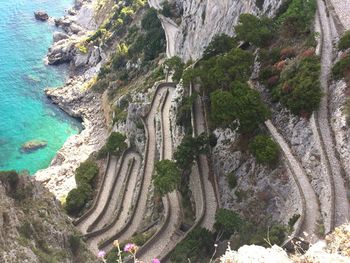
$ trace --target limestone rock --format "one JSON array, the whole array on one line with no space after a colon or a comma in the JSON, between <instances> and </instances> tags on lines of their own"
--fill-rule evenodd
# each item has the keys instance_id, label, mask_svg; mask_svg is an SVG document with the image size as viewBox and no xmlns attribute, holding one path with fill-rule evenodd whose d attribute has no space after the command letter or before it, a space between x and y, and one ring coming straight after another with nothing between
<instances>
[{"instance_id":1,"label":"limestone rock","mask_svg":"<svg viewBox=\"0 0 350 263\"><path fill-rule=\"evenodd\" d=\"M37 140L32 140L25 143L21 146L21 152L27 153L32 152L38 150L47 146L47 141Z\"/></svg>"},{"instance_id":2,"label":"limestone rock","mask_svg":"<svg viewBox=\"0 0 350 263\"><path fill-rule=\"evenodd\" d=\"M62 32L55 32L53 35L53 41L56 42L57 42L61 40L67 39L69 36L66 34Z\"/></svg>"},{"instance_id":3,"label":"limestone rock","mask_svg":"<svg viewBox=\"0 0 350 263\"><path fill-rule=\"evenodd\" d=\"M44 11L38 11L34 13L35 18L40 21L47 21L49 18L48 14Z\"/></svg>"}]
</instances>

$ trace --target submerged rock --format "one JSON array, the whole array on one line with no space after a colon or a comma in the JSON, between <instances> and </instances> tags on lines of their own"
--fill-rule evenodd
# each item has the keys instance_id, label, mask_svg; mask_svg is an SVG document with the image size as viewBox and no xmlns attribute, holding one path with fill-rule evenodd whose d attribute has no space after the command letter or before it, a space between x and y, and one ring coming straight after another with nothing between
<instances>
[{"instance_id":1,"label":"submerged rock","mask_svg":"<svg viewBox=\"0 0 350 263\"><path fill-rule=\"evenodd\" d=\"M47 141L39 140L31 140L22 145L21 150L21 152L26 153L32 152L45 147L47 146Z\"/></svg>"},{"instance_id":2,"label":"submerged rock","mask_svg":"<svg viewBox=\"0 0 350 263\"><path fill-rule=\"evenodd\" d=\"M34 13L36 19L42 21L47 21L49 18L48 14L44 11L38 11Z\"/></svg>"}]
</instances>

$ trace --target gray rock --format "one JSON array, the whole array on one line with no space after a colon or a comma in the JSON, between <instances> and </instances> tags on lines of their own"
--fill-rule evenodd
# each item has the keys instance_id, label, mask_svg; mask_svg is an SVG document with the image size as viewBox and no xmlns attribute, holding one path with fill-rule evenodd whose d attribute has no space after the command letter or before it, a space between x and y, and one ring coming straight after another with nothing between
<instances>
[{"instance_id":1,"label":"gray rock","mask_svg":"<svg viewBox=\"0 0 350 263\"><path fill-rule=\"evenodd\" d=\"M53 35L53 41L56 42L61 41L59 40L67 39L69 36L66 34L62 32L55 32Z\"/></svg>"},{"instance_id":2,"label":"gray rock","mask_svg":"<svg viewBox=\"0 0 350 263\"><path fill-rule=\"evenodd\" d=\"M21 152L26 153L32 152L38 150L47 146L47 141L39 140L32 140L25 143L21 146Z\"/></svg>"},{"instance_id":3,"label":"gray rock","mask_svg":"<svg viewBox=\"0 0 350 263\"><path fill-rule=\"evenodd\" d=\"M48 60L49 65L55 65L71 61L73 59L75 52L75 43L67 39L63 40L61 40L57 42L50 48L47 56Z\"/></svg>"},{"instance_id":4,"label":"gray rock","mask_svg":"<svg viewBox=\"0 0 350 263\"><path fill-rule=\"evenodd\" d=\"M49 18L48 14L44 11L38 11L34 13L35 18L40 21L47 21Z\"/></svg>"}]
</instances>

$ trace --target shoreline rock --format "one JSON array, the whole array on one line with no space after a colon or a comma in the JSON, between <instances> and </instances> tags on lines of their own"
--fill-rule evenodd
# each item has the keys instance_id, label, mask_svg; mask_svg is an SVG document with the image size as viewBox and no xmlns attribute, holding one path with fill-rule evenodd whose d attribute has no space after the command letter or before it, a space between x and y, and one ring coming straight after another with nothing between
<instances>
[{"instance_id":1,"label":"shoreline rock","mask_svg":"<svg viewBox=\"0 0 350 263\"><path fill-rule=\"evenodd\" d=\"M90 156L94 152L100 149L104 144L107 137L107 129L103 112L102 101L102 95L95 93L87 88L87 84L98 72L101 66L101 58L100 50L93 49L89 50L89 63L84 63L84 67L79 69L79 75L77 74L76 61L79 57L80 53L77 49L76 45L81 37L88 32L86 28L80 25L79 20L79 15L81 11L86 9L85 5L92 6L94 1L78 1L83 4L77 9L75 6L76 16L66 16L62 19L55 19L56 24L64 30L64 33L60 32L54 34L53 38L54 42L50 48L47 57L48 63L54 65L62 63L70 63L70 74L71 76L63 87L45 90L46 95L51 99L52 103L56 104L70 116L81 118L84 129L78 134L70 136L55 156L48 168L36 172L35 176L36 180L40 181L59 199L66 196L67 193L76 186L74 175L76 168ZM91 16L84 19L93 20L93 12Z\"/></svg>"},{"instance_id":2,"label":"shoreline rock","mask_svg":"<svg viewBox=\"0 0 350 263\"><path fill-rule=\"evenodd\" d=\"M22 145L20 151L23 153L30 153L46 147L47 145L47 141L39 140L32 140L27 142Z\"/></svg>"},{"instance_id":3,"label":"shoreline rock","mask_svg":"<svg viewBox=\"0 0 350 263\"><path fill-rule=\"evenodd\" d=\"M47 13L48 12L42 11L38 11L33 13L35 14L34 15L37 20L45 22L46 21L50 18L49 17Z\"/></svg>"}]
</instances>

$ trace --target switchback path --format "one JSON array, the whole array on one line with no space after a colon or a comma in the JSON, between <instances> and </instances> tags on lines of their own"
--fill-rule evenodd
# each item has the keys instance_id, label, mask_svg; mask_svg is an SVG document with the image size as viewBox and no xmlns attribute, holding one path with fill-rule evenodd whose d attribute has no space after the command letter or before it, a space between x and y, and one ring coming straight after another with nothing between
<instances>
[{"instance_id":1,"label":"switchback path","mask_svg":"<svg viewBox=\"0 0 350 263\"><path fill-rule=\"evenodd\" d=\"M125 241L131 237L138 230L143 218L145 214L146 208L147 197L152 178L156 156L156 141L155 118L157 112L161 104L162 98L169 87L165 84L160 84L157 88L156 92L153 99L150 110L145 121L145 125L147 140L145 152L144 168L143 172L144 174L142 184L137 202L134 208L131 216L127 223L123 226L121 226L118 230L110 232L109 236L99 245L99 249L102 249L107 251L111 249L113 241L117 239L121 242Z\"/></svg>"},{"instance_id":2,"label":"switchback path","mask_svg":"<svg viewBox=\"0 0 350 263\"><path fill-rule=\"evenodd\" d=\"M101 185L99 189L99 192L96 197L97 199L94 203L93 207L88 212L87 216L86 218L84 214L83 216L84 218L81 222L78 218L76 226L83 234L86 234L89 227L96 219L98 216L102 211L105 204L107 203L109 196L110 190L111 192L112 182L114 181L115 171L117 167L117 164L118 160L116 156L109 156L110 159L106 168L107 170L105 176L104 174L105 178L101 183Z\"/></svg>"},{"instance_id":3,"label":"switchback path","mask_svg":"<svg viewBox=\"0 0 350 263\"><path fill-rule=\"evenodd\" d=\"M302 235L306 240L313 241L317 240L317 222L320 218L320 211L317 197L310 183L306 173L297 159L293 154L289 146L285 141L281 134L279 133L270 120L265 122L265 124L274 139L279 145L287 161L288 166L292 173L295 181L299 189L302 201L302 213L304 216L302 215L300 220L302 220L300 229L296 231L296 235ZM304 237L303 233L307 233L308 235Z\"/></svg>"},{"instance_id":4,"label":"switchback path","mask_svg":"<svg viewBox=\"0 0 350 263\"><path fill-rule=\"evenodd\" d=\"M333 131L330 123L329 102L329 79L333 58L333 50L332 35L336 34L332 30L331 17L327 15L327 10L323 0L318 0L318 11L317 13L320 24L321 32L321 73L320 80L323 93L319 109L314 115L315 121L317 127L316 132L318 133L315 137L320 139L319 143L321 146L321 156L326 165L329 184L330 186L331 198L330 225L327 232L344 223L350 218L349 207L349 202L347 196L347 191L344 182L343 177L345 173L340 160L336 147Z\"/></svg>"}]
</instances>

